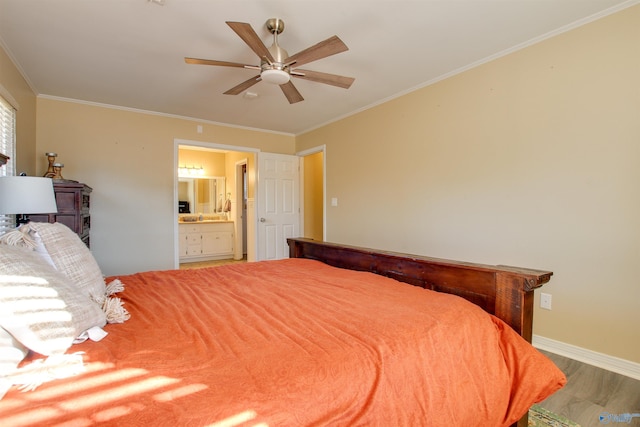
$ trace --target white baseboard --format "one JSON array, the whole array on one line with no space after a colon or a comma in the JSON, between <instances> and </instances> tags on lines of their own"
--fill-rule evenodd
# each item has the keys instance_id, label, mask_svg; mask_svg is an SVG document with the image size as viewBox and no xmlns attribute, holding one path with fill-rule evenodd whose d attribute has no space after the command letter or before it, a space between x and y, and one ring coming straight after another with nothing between
<instances>
[{"instance_id":1,"label":"white baseboard","mask_svg":"<svg viewBox=\"0 0 640 427\"><path fill-rule=\"evenodd\" d=\"M534 347L546 351L566 357L629 377L640 380L640 363L634 362L600 353L551 339L536 335L534 335L532 341Z\"/></svg>"}]
</instances>

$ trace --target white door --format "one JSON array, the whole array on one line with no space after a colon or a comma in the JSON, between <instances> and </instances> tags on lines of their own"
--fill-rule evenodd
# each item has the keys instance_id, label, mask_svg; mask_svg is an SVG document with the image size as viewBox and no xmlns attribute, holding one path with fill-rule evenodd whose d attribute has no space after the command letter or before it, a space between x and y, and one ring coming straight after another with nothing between
<instances>
[{"instance_id":1,"label":"white door","mask_svg":"<svg viewBox=\"0 0 640 427\"><path fill-rule=\"evenodd\" d=\"M299 237L300 208L299 181L299 157L295 156L259 152L258 157L258 207L258 260L270 260L287 258L289 253L286 239L290 237Z\"/></svg>"}]
</instances>

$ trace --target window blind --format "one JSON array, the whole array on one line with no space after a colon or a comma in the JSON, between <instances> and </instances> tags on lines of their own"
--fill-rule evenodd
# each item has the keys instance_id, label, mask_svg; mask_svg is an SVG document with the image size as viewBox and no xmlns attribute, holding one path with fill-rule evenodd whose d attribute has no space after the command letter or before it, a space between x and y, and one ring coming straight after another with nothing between
<instances>
[{"instance_id":1,"label":"window blind","mask_svg":"<svg viewBox=\"0 0 640 427\"><path fill-rule=\"evenodd\" d=\"M15 168L15 138L16 110L4 98L0 96L0 152L10 157L6 165L0 167L0 176L13 176ZM0 235L7 231L15 227L15 215L4 215L0 214Z\"/></svg>"}]
</instances>

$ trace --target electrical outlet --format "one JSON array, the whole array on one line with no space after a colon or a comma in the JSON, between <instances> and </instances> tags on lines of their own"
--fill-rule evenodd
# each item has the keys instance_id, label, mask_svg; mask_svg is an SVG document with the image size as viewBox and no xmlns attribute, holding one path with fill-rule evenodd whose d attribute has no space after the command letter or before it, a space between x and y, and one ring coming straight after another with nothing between
<instances>
[{"instance_id":1,"label":"electrical outlet","mask_svg":"<svg viewBox=\"0 0 640 427\"><path fill-rule=\"evenodd\" d=\"M552 295L550 294L544 293L540 293L540 307L544 309L551 310L552 308Z\"/></svg>"}]
</instances>

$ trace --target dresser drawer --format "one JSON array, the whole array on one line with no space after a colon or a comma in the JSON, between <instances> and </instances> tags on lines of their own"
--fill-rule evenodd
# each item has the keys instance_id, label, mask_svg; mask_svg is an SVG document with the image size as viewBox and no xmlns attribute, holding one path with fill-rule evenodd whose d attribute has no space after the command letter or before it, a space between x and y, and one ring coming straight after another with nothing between
<instances>
[{"instance_id":1,"label":"dresser drawer","mask_svg":"<svg viewBox=\"0 0 640 427\"><path fill-rule=\"evenodd\" d=\"M201 234L187 234L187 244L190 245L197 245L201 244L202 238Z\"/></svg>"},{"instance_id":2,"label":"dresser drawer","mask_svg":"<svg viewBox=\"0 0 640 427\"><path fill-rule=\"evenodd\" d=\"M183 233L198 233L202 230L200 230L200 225L198 224L181 224L180 227L180 232Z\"/></svg>"},{"instance_id":3,"label":"dresser drawer","mask_svg":"<svg viewBox=\"0 0 640 427\"><path fill-rule=\"evenodd\" d=\"M73 181L62 180L58 181L54 180L53 184L57 208L57 213L45 214L27 214L30 220L36 222L47 222L51 223L58 222L65 225L75 232L89 248L90 241L89 237L91 224L90 223L90 211L89 213L91 188L84 184Z\"/></svg>"}]
</instances>

